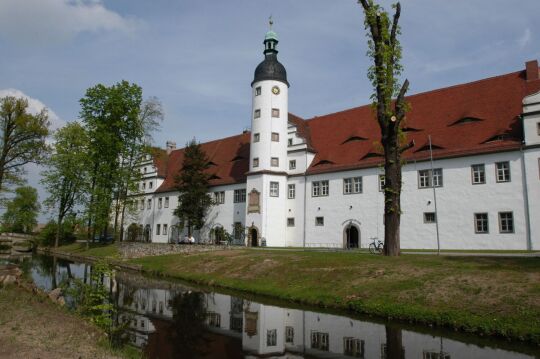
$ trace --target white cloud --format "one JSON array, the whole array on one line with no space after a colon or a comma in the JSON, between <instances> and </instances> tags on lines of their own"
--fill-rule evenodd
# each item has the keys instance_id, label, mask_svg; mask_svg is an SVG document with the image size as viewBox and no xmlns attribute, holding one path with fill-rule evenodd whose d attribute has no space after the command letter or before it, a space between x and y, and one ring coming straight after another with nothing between
<instances>
[{"instance_id":1,"label":"white cloud","mask_svg":"<svg viewBox=\"0 0 540 359\"><path fill-rule=\"evenodd\" d=\"M9 41L23 45L30 44L59 43L70 39L82 32L115 31L131 32L137 24L135 20L126 18L115 12L107 9L100 0L1 0L0 5L0 36L4 37Z\"/></svg>"},{"instance_id":2,"label":"white cloud","mask_svg":"<svg viewBox=\"0 0 540 359\"><path fill-rule=\"evenodd\" d=\"M528 27L524 32L522 36L517 40L518 44L521 49L525 48L530 41L531 39L532 34L530 29Z\"/></svg>"},{"instance_id":3,"label":"white cloud","mask_svg":"<svg viewBox=\"0 0 540 359\"><path fill-rule=\"evenodd\" d=\"M59 116L53 111L48 108L44 103L37 99L31 97L27 95L21 91L17 89L0 89L0 98L8 96L11 96L19 98L23 98L27 99L28 103L28 112L34 114L40 113L43 109L47 109L48 117L51 124L50 128L53 130L57 129L65 125L65 121L59 118Z\"/></svg>"}]
</instances>

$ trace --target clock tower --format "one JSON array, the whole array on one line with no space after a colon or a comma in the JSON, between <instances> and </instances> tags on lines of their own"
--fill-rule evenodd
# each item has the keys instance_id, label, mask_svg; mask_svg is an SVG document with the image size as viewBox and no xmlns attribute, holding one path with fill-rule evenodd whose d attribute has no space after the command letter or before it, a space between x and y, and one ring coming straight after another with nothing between
<instances>
[{"instance_id":1,"label":"clock tower","mask_svg":"<svg viewBox=\"0 0 540 359\"><path fill-rule=\"evenodd\" d=\"M248 203L246 217L246 227L248 227L248 246L261 245L265 242L267 246L284 246L286 241L287 165L288 95L289 85L285 68L277 59L278 36L271 28L266 34L264 41L264 59L257 67L254 74L254 79L251 84L252 90L250 161L246 190L248 195Z\"/></svg>"}]
</instances>

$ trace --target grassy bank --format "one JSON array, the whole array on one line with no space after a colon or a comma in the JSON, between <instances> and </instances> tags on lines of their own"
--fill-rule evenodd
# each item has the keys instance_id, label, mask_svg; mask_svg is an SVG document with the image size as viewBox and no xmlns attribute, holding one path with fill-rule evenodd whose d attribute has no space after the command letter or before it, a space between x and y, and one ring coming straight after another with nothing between
<instances>
[{"instance_id":1,"label":"grassy bank","mask_svg":"<svg viewBox=\"0 0 540 359\"><path fill-rule=\"evenodd\" d=\"M73 255L87 256L99 258L119 259L119 255L118 248L115 244L108 244L90 243L89 249L86 248L86 243L72 243L72 244L61 246L57 248L51 248L51 250Z\"/></svg>"},{"instance_id":2,"label":"grassy bank","mask_svg":"<svg viewBox=\"0 0 540 359\"><path fill-rule=\"evenodd\" d=\"M467 257L417 255L404 255L398 258L388 258L363 253L284 251L269 251L242 249L187 255L173 255L139 258L127 263L142 265L145 270L186 280L264 295L291 301L327 307L344 308L357 312L384 317L455 328L484 335L493 335L534 342L540 344L540 260L536 258Z\"/></svg>"},{"instance_id":3,"label":"grassy bank","mask_svg":"<svg viewBox=\"0 0 540 359\"><path fill-rule=\"evenodd\" d=\"M133 358L140 357L140 353L134 349L128 347L122 351L112 351L108 346L108 342L103 333L82 319L44 298L33 294L21 288L14 286L0 288L0 358L40 358L44 359L53 358Z\"/></svg>"}]
</instances>

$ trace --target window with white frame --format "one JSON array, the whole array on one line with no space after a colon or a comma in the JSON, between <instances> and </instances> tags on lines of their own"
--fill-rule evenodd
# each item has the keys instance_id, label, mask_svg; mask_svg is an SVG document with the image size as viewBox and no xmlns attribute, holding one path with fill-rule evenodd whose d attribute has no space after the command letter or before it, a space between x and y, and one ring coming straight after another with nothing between
<instances>
[{"instance_id":1,"label":"window with white frame","mask_svg":"<svg viewBox=\"0 0 540 359\"><path fill-rule=\"evenodd\" d=\"M167 235L168 230L168 226L167 224L163 224L162 230L162 234L165 235Z\"/></svg>"},{"instance_id":2,"label":"window with white frame","mask_svg":"<svg viewBox=\"0 0 540 359\"><path fill-rule=\"evenodd\" d=\"M294 199L295 197L295 184L289 184L288 187L288 198L290 199Z\"/></svg>"},{"instance_id":3,"label":"window with white frame","mask_svg":"<svg viewBox=\"0 0 540 359\"><path fill-rule=\"evenodd\" d=\"M162 198L159 198L158 201L158 209L161 209L162 207Z\"/></svg>"},{"instance_id":4,"label":"window with white frame","mask_svg":"<svg viewBox=\"0 0 540 359\"><path fill-rule=\"evenodd\" d=\"M315 331L311 331L311 348L320 350L324 351L328 351L329 349L329 334Z\"/></svg>"},{"instance_id":5,"label":"window with white frame","mask_svg":"<svg viewBox=\"0 0 540 359\"><path fill-rule=\"evenodd\" d=\"M294 217L291 217L287 218L287 226L290 227L294 227L295 225L295 219Z\"/></svg>"},{"instance_id":6,"label":"window with white frame","mask_svg":"<svg viewBox=\"0 0 540 359\"><path fill-rule=\"evenodd\" d=\"M272 117L275 118L279 118L280 116L280 110L276 108L272 108Z\"/></svg>"},{"instance_id":7,"label":"window with white frame","mask_svg":"<svg viewBox=\"0 0 540 359\"><path fill-rule=\"evenodd\" d=\"M296 168L296 160L289 160L289 170L295 170Z\"/></svg>"},{"instance_id":8,"label":"window with white frame","mask_svg":"<svg viewBox=\"0 0 540 359\"><path fill-rule=\"evenodd\" d=\"M443 174L441 168L436 168L438 169L433 169L433 177L431 173L432 171L431 169L425 170L418 170L418 188L432 188L432 178L434 187L442 187L443 183Z\"/></svg>"},{"instance_id":9,"label":"window with white frame","mask_svg":"<svg viewBox=\"0 0 540 359\"><path fill-rule=\"evenodd\" d=\"M144 200L140 200L140 209L143 210L144 210Z\"/></svg>"},{"instance_id":10,"label":"window with white frame","mask_svg":"<svg viewBox=\"0 0 540 359\"><path fill-rule=\"evenodd\" d=\"M243 227L241 222L235 222L234 225L233 229L234 233L234 238L237 239L241 239L243 231Z\"/></svg>"},{"instance_id":11,"label":"window with white frame","mask_svg":"<svg viewBox=\"0 0 540 359\"><path fill-rule=\"evenodd\" d=\"M255 96L260 96L261 94L261 87L259 86L260 87L256 87L255 92Z\"/></svg>"},{"instance_id":12,"label":"window with white frame","mask_svg":"<svg viewBox=\"0 0 540 359\"><path fill-rule=\"evenodd\" d=\"M153 200L149 199L147 201L147 209L151 209L152 201Z\"/></svg>"},{"instance_id":13,"label":"window with white frame","mask_svg":"<svg viewBox=\"0 0 540 359\"><path fill-rule=\"evenodd\" d=\"M351 178L344 178L343 183L343 190L344 194L347 194L362 193L362 177L355 177Z\"/></svg>"},{"instance_id":14,"label":"window with white frame","mask_svg":"<svg viewBox=\"0 0 540 359\"><path fill-rule=\"evenodd\" d=\"M325 180L321 181L313 181L312 184L312 196L315 197L324 196L328 196L329 194L329 182L328 180Z\"/></svg>"},{"instance_id":15,"label":"window with white frame","mask_svg":"<svg viewBox=\"0 0 540 359\"><path fill-rule=\"evenodd\" d=\"M234 190L234 203L244 203L246 200L246 189L236 189L238 190Z\"/></svg>"},{"instance_id":16,"label":"window with white frame","mask_svg":"<svg viewBox=\"0 0 540 359\"><path fill-rule=\"evenodd\" d=\"M252 141L256 142L259 142L260 140L260 135L259 133L255 133L254 136L254 140Z\"/></svg>"},{"instance_id":17,"label":"window with white frame","mask_svg":"<svg viewBox=\"0 0 540 359\"><path fill-rule=\"evenodd\" d=\"M223 191L217 191L219 192L214 192L214 200L215 204L224 204L225 202L225 192Z\"/></svg>"},{"instance_id":18,"label":"window with white frame","mask_svg":"<svg viewBox=\"0 0 540 359\"><path fill-rule=\"evenodd\" d=\"M364 340L356 339L358 338L348 337L344 337L343 340L344 350L343 350L345 355L360 358L364 358L365 354L365 344Z\"/></svg>"},{"instance_id":19,"label":"window with white frame","mask_svg":"<svg viewBox=\"0 0 540 359\"><path fill-rule=\"evenodd\" d=\"M271 329L273 330L267 330L267 346L276 346L277 344L277 330L275 329Z\"/></svg>"},{"instance_id":20,"label":"window with white frame","mask_svg":"<svg viewBox=\"0 0 540 359\"><path fill-rule=\"evenodd\" d=\"M474 214L475 226L475 233L487 233L489 232L488 213L476 213Z\"/></svg>"},{"instance_id":21,"label":"window with white frame","mask_svg":"<svg viewBox=\"0 0 540 359\"><path fill-rule=\"evenodd\" d=\"M471 166L472 180L472 184L484 184L486 183L485 170L485 165L483 164L476 164Z\"/></svg>"},{"instance_id":22,"label":"window with white frame","mask_svg":"<svg viewBox=\"0 0 540 359\"><path fill-rule=\"evenodd\" d=\"M271 160L271 166L274 167L279 167L279 158L277 157L272 157Z\"/></svg>"},{"instance_id":23,"label":"window with white frame","mask_svg":"<svg viewBox=\"0 0 540 359\"><path fill-rule=\"evenodd\" d=\"M510 170L510 166L509 162L497 162L496 165L496 178L497 182L509 182L511 178Z\"/></svg>"},{"instance_id":24,"label":"window with white frame","mask_svg":"<svg viewBox=\"0 0 540 359\"><path fill-rule=\"evenodd\" d=\"M290 344L294 344L294 328L291 326L286 326L285 329L285 343Z\"/></svg>"},{"instance_id":25,"label":"window with white frame","mask_svg":"<svg viewBox=\"0 0 540 359\"><path fill-rule=\"evenodd\" d=\"M156 226L156 235L160 235L161 226L162 225L158 224Z\"/></svg>"},{"instance_id":26,"label":"window with white frame","mask_svg":"<svg viewBox=\"0 0 540 359\"><path fill-rule=\"evenodd\" d=\"M293 140L294 139L290 138L288 140L288 146L292 146L293 144Z\"/></svg>"},{"instance_id":27,"label":"window with white frame","mask_svg":"<svg viewBox=\"0 0 540 359\"><path fill-rule=\"evenodd\" d=\"M152 189L153 187L153 182L150 181L148 184L149 189Z\"/></svg>"},{"instance_id":28,"label":"window with white frame","mask_svg":"<svg viewBox=\"0 0 540 359\"><path fill-rule=\"evenodd\" d=\"M384 191L385 186L386 182L385 180L385 176L384 174L380 174L379 177L379 191L382 192Z\"/></svg>"},{"instance_id":29,"label":"window with white frame","mask_svg":"<svg viewBox=\"0 0 540 359\"><path fill-rule=\"evenodd\" d=\"M256 109L254 112L254 118L260 118L261 114L261 110L260 109Z\"/></svg>"},{"instance_id":30,"label":"window with white frame","mask_svg":"<svg viewBox=\"0 0 540 359\"><path fill-rule=\"evenodd\" d=\"M254 168L259 166L259 158L253 158L253 166Z\"/></svg>"},{"instance_id":31,"label":"window with white frame","mask_svg":"<svg viewBox=\"0 0 540 359\"><path fill-rule=\"evenodd\" d=\"M272 132L271 135L271 141L275 142L279 142L279 133L275 132Z\"/></svg>"},{"instance_id":32,"label":"window with white frame","mask_svg":"<svg viewBox=\"0 0 540 359\"><path fill-rule=\"evenodd\" d=\"M499 223L500 233L514 233L514 229L513 212L499 212Z\"/></svg>"},{"instance_id":33,"label":"window with white frame","mask_svg":"<svg viewBox=\"0 0 540 359\"><path fill-rule=\"evenodd\" d=\"M324 217L320 216L315 218L315 225L318 226L324 226Z\"/></svg>"},{"instance_id":34,"label":"window with white frame","mask_svg":"<svg viewBox=\"0 0 540 359\"><path fill-rule=\"evenodd\" d=\"M146 188L146 184L144 181L142 184L142 189L145 190Z\"/></svg>"},{"instance_id":35,"label":"window with white frame","mask_svg":"<svg viewBox=\"0 0 540 359\"><path fill-rule=\"evenodd\" d=\"M279 182L270 182L270 196L273 197L279 197Z\"/></svg>"},{"instance_id":36,"label":"window with white frame","mask_svg":"<svg viewBox=\"0 0 540 359\"><path fill-rule=\"evenodd\" d=\"M435 223L436 221L436 216L435 212L424 212L424 223Z\"/></svg>"},{"instance_id":37,"label":"window with white frame","mask_svg":"<svg viewBox=\"0 0 540 359\"><path fill-rule=\"evenodd\" d=\"M169 197L165 197L164 208L168 208L169 206Z\"/></svg>"}]
</instances>

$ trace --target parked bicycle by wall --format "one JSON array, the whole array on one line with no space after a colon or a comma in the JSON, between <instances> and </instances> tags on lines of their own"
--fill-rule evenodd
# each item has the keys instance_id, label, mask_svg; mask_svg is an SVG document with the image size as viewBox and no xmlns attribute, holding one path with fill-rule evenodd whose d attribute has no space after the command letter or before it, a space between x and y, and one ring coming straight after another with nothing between
<instances>
[{"instance_id":1,"label":"parked bicycle by wall","mask_svg":"<svg viewBox=\"0 0 540 359\"><path fill-rule=\"evenodd\" d=\"M378 240L378 237L371 237L372 243L369 244L369 252L373 254L380 254L382 253L384 248L384 244L382 241Z\"/></svg>"}]
</instances>

